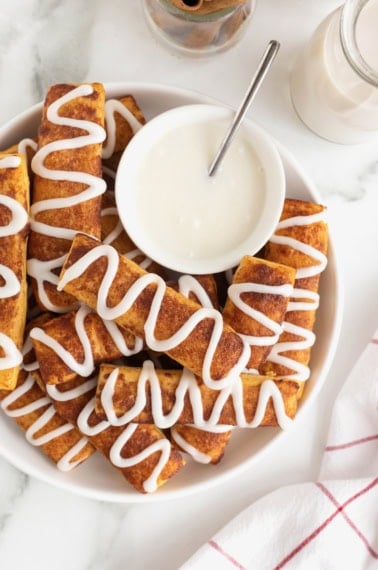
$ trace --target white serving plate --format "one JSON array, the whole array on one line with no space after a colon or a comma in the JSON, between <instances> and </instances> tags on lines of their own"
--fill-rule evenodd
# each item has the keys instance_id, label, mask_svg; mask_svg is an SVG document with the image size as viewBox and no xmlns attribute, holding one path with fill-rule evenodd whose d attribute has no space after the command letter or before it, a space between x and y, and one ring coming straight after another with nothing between
<instances>
[{"instance_id":1,"label":"white serving plate","mask_svg":"<svg viewBox=\"0 0 378 570\"><path fill-rule=\"evenodd\" d=\"M62 473L55 466L39 449L30 445L14 421L1 412L0 417L0 454L17 468L28 474L53 485L94 499L124 503L147 503L177 498L206 490L236 476L244 470L253 466L264 459L268 461L269 455L287 433L275 428L236 429L226 450L224 458L217 466L197 464L188 460L187 465L165 485L154 494L144 495L134 490L124 479L100 454L96 454L79 467L68 473ZM304 396L300 403L297 418L304 415L316 397L327 376L336 348L340 328L342 307L336 260L331 239L329 248L328 265L321 277L320 294L321 299L315 329L317 339L312 351L311 364L311 378L308 382ZM106 87L108 97L119 97L128 93L134 95L147 119L176 106L198 103L220 103L199 93L174 87L147 83L109 83ZM277 146L284 164L288 197L318 202L323 201L313 185L291 154L277 141ZM21 138L35 136L40 120L42 105L38 104L15 118L0 129L0 149L18 142Z\"/></svg>"}]
</instances>

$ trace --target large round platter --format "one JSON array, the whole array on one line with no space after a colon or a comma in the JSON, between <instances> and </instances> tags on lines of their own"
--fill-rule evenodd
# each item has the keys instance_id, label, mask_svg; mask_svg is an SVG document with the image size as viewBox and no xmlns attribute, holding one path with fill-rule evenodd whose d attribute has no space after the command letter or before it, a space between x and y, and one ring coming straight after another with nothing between
<instances>
[{"instance_id":1,"label":"large round platter","mask_svg":"<svg viewBox=\"0 0 378 570\"><path fill-rule=\"evenodd\" d=\"M226 451L225 457L218 466L206 466L189 461L185 468L156 493L148 495L139 494L125 482L116 470L112 468L104 458L97 453L78 468L69 473L62 473L40 451L29 444L15 422L0 413L0 454L16 467L28 474L51 484L94 499L124 503L163 501L203 491L236 476L244 470L256 465L263 460L267 461L271 452L285 436L285 432L273 428L243 429L236 430ZM341 319L340 295L335 257L331 240L328 265L321 279L321 303L318 312L315 331L317 339L312 352L311 365L312 373L296 418L304 415L316 397L328 373L336 347ZM139 83L112 83L106 85L108 97L118 97L129 93L134 95L147 119L176 106L197 103L219 103L199 93L162 85ZM281 144L276 143L284 164L288 196L318 202L322 200L313 185L292 156ZM20 115L0 129L0 149L16 143L23 137L35 136L40 121L42 105L38 104Z\"/></svg>"}]
</instances>

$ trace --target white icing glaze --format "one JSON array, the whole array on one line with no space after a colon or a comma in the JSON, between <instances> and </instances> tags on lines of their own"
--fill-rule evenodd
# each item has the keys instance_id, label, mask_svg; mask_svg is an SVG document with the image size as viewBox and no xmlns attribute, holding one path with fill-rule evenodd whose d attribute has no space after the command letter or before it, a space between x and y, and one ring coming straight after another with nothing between
<instances>
[{"instance_id":1,"label":"white icing glaze","mask_svg":"<svg viewBox=\"0 0 378 570\"><path fill-rule=\"evenodd\" d=\"M175 428L171 428L171 436L172 438L182 450L192 457L196 462L204 464L209 464L211 461L211 457L205 453L201 452L194 446L188 443L188 441L180 434L179 434Z\"/></svg>"},{"instance_id":2,"label":"white icing glaze","mask_svg":"<svg viewBox=\"0 0 378 570\"><path fill-rule=\"evenodd\" d=\"M304 328L286 321L282 324L283 331L299 336L302 340L296 341L278 342L273 346L267 359L269 361L287 367L294 373L282 376L276 376L277 379L282 378L301 381L306 381L310 375L310 371L309 367L294 360L282 354L288 351L304 350L312 347L316 338L314 333ZM314 276L320 274L325 268L327 264L327 258L323 253L311 246L289 236L274 234L270 240L273 243L288 246L314 259L317 263L308 267L298 268L296 271L296 280ZM287 310L287 312L296 311L309 311L316 310L319 304L319 295L315 292L299 288L295 284ZM324 211L316 214L305 216L295 216L282 221L277 225L277 230L286 229L295 226L303 226L325 221L325 216Z\"/></svg>"},{"instance_id":3,"label":"white icing glaze","mask_svg":"<svg viewBox=\"0 0 378 570\"><path fill-rule=\"evenodd\" d=\"M202 307L213 308L213 304L207 292L204 288L196 278L190 275L183 275L179 277L178 284L179 292L187 298L189 298L190 294L194 294L197 298L199 303Z\"/></svg>"},{"instance_id":4,"label":"white icing glaze","mask_svg":"<svg viewBox=\"0 0 378 570\"><path fill-rule=\"evenodd\" d=\"M86 253L75 263L67 269L59 282L58 289L62 290L68 282L78 277L94 262L104 255L108 261L106 271L98 291L96 310L101 317L107 320L113 320L127 312L144 289L151 284L156 284L156 290L151 305L149 314L144 325L144 330L146 343L149 348L158 352L166 352L173 349L186 339L199 323L205 319L213 319L214 325L211 336L205 356L201 375L206 385L215 389L220 389L233 382L234 378L244 369L249 358L250 349L247 343L242 339L243 349L239 359L226 376L218 380L212 378L210 370L215 351L223 331L223 319L221 314L213 308L200 308L183 324L181 328L169 338L162 340L157 339L154 333L161 305L166 289L166 284L160 276L150 273L145 274L135 281L118 304L111 308L107 306L107 298L109 290L118 270L119 258L115 249L107 245L99 245Z\"/></svg>"},{"instance_id":5,"label":"white icing glaze","mask_svg":"<svg viewBox=\"0 0 378 570\"><path fill-rule=\"evenodd\" d=\"M15 156L11 155L9 155L0 159L0 169L16 168L20 166L21 162L21 161L20 157Z\"/></svg>"},{"instance_id":6,"label":"white icing glaze","mask_svg":"<svg viewBox=\"0 0 378 570\"><path fill-rule=\"evenodd\" d=\"M273 381L269 380L264 381L261 386L257 408L252 422L247 422L244 411L243 398L243 384L240 377L234 379L232 385L224 388L219 391L209 418L205 420L200 388L193 374L186 369L183 370L175 392L174 403L169 413L164 414L161 387L157 373L152 362L148 360L144 362L138 381L134 405L121 416L117 417L114 411L113 398L119 369L115 368L109 375L101 393L101 402L110 425L121 426L133 421L144 409L147 403L147 384L150 388L151 400L151 409L153 421L158 428L165 429L171 427L177 423L183 410L185 397L188 395L193 414L194 426L209 431L215 426L219 425L221 414L226 401L231 397L235 411L236 425L245 428L254 428L259 426L264 416L268 400L272 397L277 420L281 428L285 429L292 421L286 415L280 391Z\"/></svg>"},{"instance_id":7,"label":"white icing glaze","mask_svg":"<svg viewBox=\"0 0 378 570\"><path fill-rule=\"evenodd\" d=\"M80 228L70 229L63 227L49 225L41 222L36 219L39 213L49 210L65 208L77 205L85 201L101 195L106 189L106 183L102 178L94 176L85 172L75 171L53 170L45 166L46 159L53 152L75 149L103 142L106 136L105 129L94 122L61 116L59 112L61 107L76 98L91 95L94 89L91 85L83 84L73 89L50 105L47 110L47 118L52 124L67 126L84 130L87 134L71 138L54 141L40 148L32 159L31 167L34 173L46 179L57 181L68 181L86 185L86 189L71 196L41 200L33 204L30 209L31 221L31 227L33 231L47 236L71 240ZM28 260L28 272L37 279L40 298L46 300L46 294L42 294L44 281L56 284L56 276L52 273L52 269L62 266L62 258L54 260L44 261ZM49 300L45 305L47 309L57 312L65 312L72 307L63 308L53 305Z\"/></svg>"},{"instance_id":8,"label":"white icing glaze","mask_svg":"<svg viewBox=\"0 0 378 570\"><path fill-rule=\"evenodd\" d=\"M82 384L72 389L68 390L62 391L55 385L50 384L46 385L46 390L51 399L60 402L66 402L75 399L88 392L92 390L96 387L97 383L97 378L91 378Z\"/></svg>"},{"instance_id":9,"label":"white icing glaze","mask_svg":"<svg viewBox=\"0 0 378 570\"><path fill-rule=\"evenodd\" d=\"M0 299L8 298L18 294L20 291L21 287L20 283L15 274L13 270L6 266L0 263L0 275L6 283L0 286Z\"/></svg>"},{"instance_id":10,"label":"white icing glaze","mask_svg":"<svg viewBox=\"0 0 378 570\"><path fill-rule=\"evenodd\" d=\"M26 159L27 157L27 149L29 148L34 152L36 152L38 147L37 142L30 138L24 138L18 143L18 147L17 149L18 153L24 155Z\"/></svg>"},{"instance_id":11,"label":"white icing glaze","mask_svg":"<svg viewBox=\"0 0 378 570\"><path fill-rule=\"evenodd\" d=\"M144 255L138 248L136 248L126 253L123 254L123 256L131 260L135 259L139 256L143 256L144 259L139 263L139 266L146 270L151 266L152 260ZM116 225L112 231L102 240L102 243L110 245L117 239L124 230L122 224L119 220ZM101 212L101 216L106 216L110 215L118 217L118 212L116 207L110 207L104 208Z\"/></svg>"},{"instance_id":12,"label":"white icing glaze","mask_svg":"<svg viewBox=\"0 0 378 570\"><path fill-rule=\"evenodd\" d=\"M115 180L117 172L112 169L104 165L102 166L103 174L104 174L113 179Z\"/></svg>"},{"instance_id":13,"label":"white icing glaze","mask_svg":"<svg viewBox=\"0 0 378 570\"><path fill-rule=\"evenodd\" d=\"M7 225L0 225L0 237L6 237L17 234L19 232L25 227L28 222L28 215L25 209L19 202L12 198L4 195L0 195L0 203L6 207L10 210L12 215L11 219ZM10 156L9 158L18 158Z\"/></svg>"},{"instance_id":14,"label":"white icing glaze","mask_svg":"<svg viewBox=\"0 0 378 570\"><path fill-rule=\"evenodd\" d=\"M143 483L143 487L146 492L154 492L158 486L158 478L163 470L169 459L171 450L171 444L168 439L164 438L157 440L152 444L134 456L127 458L122 457L121 453L123 448L132 436L138 427L137 424L130 423L113 444L110 453L110 458L113 464L121 468L126 468L131 467L146 459L155 452L160 451L159 461L155 466L150 475Z\"/></svg>"},{"instance_id":15,"label":"white icing glaze","mask_svg":"<svg viewBox=\"0 0 378 570\"><path fill-rule=\"evenodd\" d=\"M3 370L13 368L21 364L23 359L21 351L17 347L14 341L8 336L4 333L0 332L0 346L4 352L4 356L0 357L0 370Z\"/></svg>"},{"instance_id":16,"label":"white icing glaze","mask_svg":"<svg viewBox=\"0 0 378 570\"><path fill-rule=\"evenodd\" d=\"M105 119L107 135L107 139L103 146L102 153L103 159L109 159L113 154L115 149L116 139L116 127L115 114L118 113L127 121L134 135L138 130L142 128L142 124L121 101L114 99L108 99L105 104Z\"/></svg>"},{"instance_id":17,"label":"white icing glaze","mask_svg":"<svg viewBox=\"0 0 378 570\"><path fill-rule=\"evenodd\" d=\"M121 433L114 442L110 450L109 459L114 466L121 468L133 467L157 451L160 451L160 458L149 477L143 483L143 487L146 492L152 492L156 490L158 486L158 478L163 470L169 459L171 450L171 444L168 439L164 438L158 440L148 446L136 455L124 459L121 454L123 449L138 427L138 424L134 424L130 423ZM89 426L89 419L91 415L95 410L95 397L93 397L80 412L77 422L79 430L84 434L92 437L101 433L110 427L110 423L106 421L102 421L94 426Z\"/></svg>"},{"instance_id":18,"label":"white icing glaze","mask_svg":"<svg viewBox=\"0 0 378 570\"><path fill-rule=\"evenodd\" d=\"M9 417L18 418L29 414L37 410L47 406L46 410L29 427L25 432L25 436L28 442L34 446L41 446L53 440L74 429L74 426L68 422L54 429L39 437L35 437L36 433L42 429L52 420L56 413L55 409L49 398L45 396L39 398L25 405L12 410L9 408L14 404L23 396L29 392L35 384L33 377L29 374L24 383L19 386L1 401L1 408ZM84 448L88 441L86 438L82 438L57 462L57 467L61 470L68 471L76 466L81 460L73 462L70 460L74 457Z\"/></svg>"},{"instance_id":19,"label":"white icing glaze","mask_svg":"<svg viewBox=\"0 0 378 570\"><path fill-rule=\"evenodd\" d=\"M58 276L54 272L55 269L61 268L66 257L65 254L55 259L44 261L33 258L27 260L27 271L29 276L35 279L37 285L38 295L43 305L47 310L58 313L64 313L74 309L78 303L76 302L69 306L58 306L51 302L43 283L49 283L56 287L58 283Z\"/></svg>"},{"instance_id":20,"label":"white icing glaze","mask_svg":"<svg viewBox=\"0 0 378 570\"><path fill-rule=\"evenodd\" d=\"M249 344L252 350L253 345L258 346L271 346L276 343L282 331L282 326L278 323L274 321L262 312L255 309L242 300L242 295L246 293L253 293L277 295L288 297L292 294L293 288L290 284L278 285L278 286L255 283L234 283L228 289L228 296L235 306L241 311L265 327L271 330L272 334L267 336L259 336L240 334Z\"/></svg>"},{"instance_id":21,"label":"white icing glaze","mask_svg":"<svg viewBox=\"0 0 378 570\"><path fill-rule=\"evenodd\" d=\"M152 260L146 256L145 255L140 249L136 248L122 255L125 257L133 261L138 257L138 256L143 255L144 258L138 265L142 268L146 270L152 265Z\"/></svg>"},{"instance_id":22,"label":"white icing glaze","mask_svg":"<svg viewBox=\"0 0 378 570\"><path fill-rule=\"evenodd\" d=\"M73 371L83 377L87 377L92 374L95 368L91 344L88 334L85 328L85 320L88 314L93 312L85 305L81 305L76 313L74 324L76 333L82 346L84 354L84 358L82 362L78 362L71 353L62 346L61 343L49 335L41 327L34 327L30 332L30 337L44 344L54 351L59 358ZM143 346L143 342L140 338L135 338L135 344L133 349L128 347L121 331L115 323L103 321L106 328L114 343L123 356L130 356L142 350Z\"/></svg>"},{"instance_id":23,"label":"white icing glaze","mask_svg":"<svg viewBox=\"0 0 378 570\"><path fill-rule=\"evenodd\" d=\"M35 434L45 426L55 416L56 412L54 406L51 404L43 413L27 430L25 434L26 438L28 442L35 446L41 446L58 437L74 429L74 426L68 423L65 424L39 437L35 437Z\"/></svg>"},{"instance_id":24,"label":"white icing glaze","mask_svg":"<svg viewBox=\"0 0 378 570\"><path fill-rule=\"evenodd\" d=\"M311 246L291 237L287 236L274 234L270 239L271 244L272 243L289 246L306 255L313 258L318 262L312 266L297 269L296 274L296 279L300 279L310 277L321 273L325 268L327 264L327 258L323 253ZM283 220L277 226L276 231L295 226L311 225L325 220L325 216L324 211L316 214L305 216L297 216Z\"/></svg>"},{"instance_id":25,"label":"white icing glaze","mask_svg":"<svg viewBox=\"0 0 378 570\"><path fill-rule=\"evenodd\" d=\"M114 228L102 241L106 244L112 244L120 235L123 231L122 224L119 219ZM116 207L109 207L101 210L101 217L110 216L116 216L118 219L118 212Z\"/></svg>"},{"instance_id":26,"label":"white icing glaze","mask_svg":"<svg viewBox=\"0 0 378 570\"><path fill-rule=\"evenodd\" d=\"M60 471L67 472L71 470L81 463L84 459L79 459L73 462L73 458L78 454L85 448L88 443L87 437L82 437L72 448L68 450L66 454L58 461L57 466Z\"/></svg>"},{"instance_id":27,"label":"white icing glaze","mask_svg":"<svg viewBox=\"0 0 378 570\"><path fill-rule=\"evenodd\" d=\"M10 210L11 216L9 222L5 225L0 226L0 238L12 236L18 233L25 227L28 222L28 215L25 208L16 200L8 196L0 195L0 204ZM1 331L0 336L0 346L4 352L4 356L0 357L0 370L13 368L21 364L22 360L22 356L21 352L17 347L13 339ZM13 270L4 264L0 264L0 280L4 281L0 288L0 299L6 299L18 295L21 290L21 285L20 281ZM20 157L10 155L0 159L0 169L13 169L17 168L21 165L21 161Z\"/></svg>"},{"instance_id":28,"label":"white icing glaze","mask_svg":"<svg viewBox=\"0 0 378 570\"><path fill-rule=\"evenodd\" d=\"M107 429L111 425L106 421L102 421L93 426L89 426L89 419L91 415L95 410L95 396L90 399L81 411L79 415L77 420L77 424L79 429L84 435L91 436L95 436Z\"/></svg>"}]
</instances>

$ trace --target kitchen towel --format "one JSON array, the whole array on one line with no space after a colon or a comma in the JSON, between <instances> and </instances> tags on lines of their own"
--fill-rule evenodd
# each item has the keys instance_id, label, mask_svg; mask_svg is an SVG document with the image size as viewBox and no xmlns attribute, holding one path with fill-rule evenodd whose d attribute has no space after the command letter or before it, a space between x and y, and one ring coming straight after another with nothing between
<instances>
[{"instance_id":1,"label":"kitchen towel","mask_svg":"<svg viewBox=\"0 0 378 570\"><path fill-rule=\"evenodd\" d=\"M238 515L205 544L182 566L180 570L230 570L234 569L267 570L279 569L330 570L378 570L378 335L377 331L349 375L334 404L327 444L325 448L318 481L283 487L265 496L248 507Z\"/></svg>"}]
</instances>

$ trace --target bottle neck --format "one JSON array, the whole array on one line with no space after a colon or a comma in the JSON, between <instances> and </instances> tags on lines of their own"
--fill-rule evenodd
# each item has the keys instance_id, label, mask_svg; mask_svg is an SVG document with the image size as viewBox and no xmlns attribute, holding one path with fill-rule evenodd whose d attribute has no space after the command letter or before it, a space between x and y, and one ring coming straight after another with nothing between
<instances>
[{"instance_id":1,"label":"bottle neck","mask_svg":"<svg viewBox=\"0 0 378 570\"><path fill-rule=\"evenodd\" d=\"M378 0L346 0L341 12L340 23L340 39L343 51L347 60L356 73L365 81L378 88L378 69L374 69L366 60L361 52L359 45L359 37L358 27L360 19L364 17L363 11L369 9L368 4L375 4L375 14L378 18ZM375 36L376 45L375 49L378 50L378 36ZM371 24L376 29L377 22L372 21Z\"/></svg>"}]
</instances>

